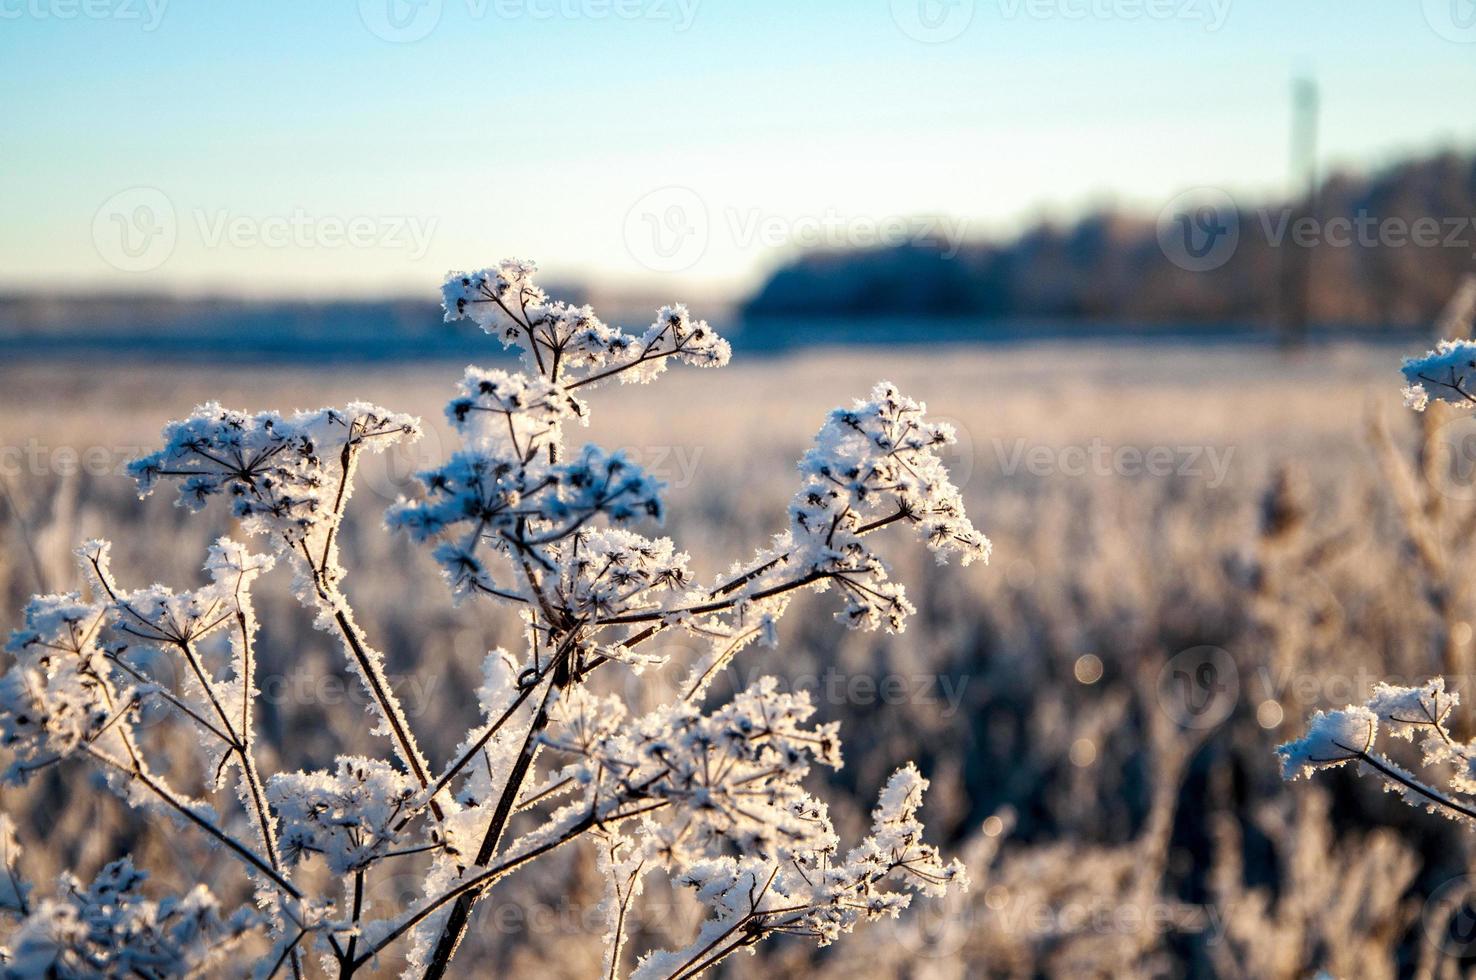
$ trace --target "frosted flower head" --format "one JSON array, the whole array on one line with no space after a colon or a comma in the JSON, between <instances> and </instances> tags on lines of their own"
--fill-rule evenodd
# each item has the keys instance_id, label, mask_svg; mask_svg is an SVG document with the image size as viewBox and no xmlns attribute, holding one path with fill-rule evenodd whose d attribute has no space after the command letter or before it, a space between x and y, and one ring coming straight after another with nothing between
<instances>
[{"instance_id":1,"label":"frosted flower head","mask_svg":"<svg viewBox=\"0 0 1476 980\"><path fill-rule=\"evenodd\" d=\"M925 406L900 394L891 384L881 383L872 390L871 398L832 412L798 467L806 480L790 501L788 530L756 558L757 573L740 575L746 592L757 595L794 569L807 569L817 591L835 587L846 603L836 617L850 627L901 632L914 609L900 584L889 580L886 566L871 548L867 535L895 523L910 525L941 564L956 554L964 564L989 558L990 542L968 521L958 489L952 484L938 451L957 440L953 427L926 419Z\"/></svg>"},{"instance_id":2,"label":"frosted flower head","mask_svg":"<svg viewBox=\"0 0 1476 980\"><path fill-rule=\"evenodd\" d=\"M282 822L281 844L284 855L295 862L310 854L321 855L331 871L338 875L365 867L390 848L398 838L394 825L419 788L410 778L382 761L347 756L338 758L336 772L303 772L275 774L267 785L267 793Z\"/></svg>"},{"instance_id":3,"label":"frosted flower head","mask_svg":"<svg viewBox=\"0 0 1476 980\"><path fill-rule=\"evenodd\" d=\"M499 460L471 451L454 453L443 466L415 474L427 492L423 500L400 500L388 510L386 519L390 527L407 531L416 540L428 540L460 524L470 525L479 536L495 536L496 530L513 528L522 515L520 509L526 497L543 489L525 468L509 460Z\"/></svg>"},{"instance_id":4,"label":"frosted flower head","mask_svg":"<svg viewBox=\"0 0 1476 980\"><path fill-rule=\"evenodd\" d=\"M892 918L910 906L913 892L937 898L952 888L967 890L969 877L960 861L942 862L936 849L921 840L922 827L915 817L928 782L910 765L892 775L873 813L873 832L841 858L828 849L789 853L779 862L759 854L721 855L694 860L674 875L674 883L693 889L697 899L713 912L690 947L647 953L632 976L636 980L682 975L683 969L707 955L714 940L745 926L752 943L774 933L809 937L824 947L863 922ZM668 848L669 837L648 835L647 852L661 854ZM887 882L900 883L906 890L887 889Z\"/></svg>"},{"instance_id":5,"label":"frosted flower head","mask_svg":"<svg viewBox=\"0 0 1476 980\"><path fill-rule=\"evenodd\" d=\"M1435 349L1421 356L1405 358L1401 369L1408 385L1403 390L1407 406L1422 411L1431 399L1465 405L1476 403L1476 395L1471 392L1471 379L1476 378L1476 341L1464 340L1441 340Z\"/></svg>"},{"instance_id":6,"label":"frosted flower head","mask_svg":"<svg viewBox=\"0 0 1476 980\"><path fill-rule=\"evenodd\" d=\"M561 600L577 615L608 617L639 610L667 608L688 597L694 578L687 565L690 556L676 550L669 538L651 539L623 528L577 531L562 562L558 589Z\"/></svg>"},{"instance_id":7,"label":"frosted flower head","mask_svg":"<svg viewBox=\"0 0 1476 980\"><path fill-rule=\"evenodd\" d=\"M562 723L545 742L582 759L574 769L591 802L610 807L642 800L663 800L676 805L671 818L688 830L669 839L654 859L676 870L735 848L742 855L772 855L833 850L836 839L825 809L800 786L812 763L840 766L840 741L836 725L804 726L814 709L806 693L781 693L774 678L764 678L707 715L685 702L669 705L636 719L619 737L593 714L599 703L588 699L574 699L561 712Z\"/></svg>"},{"instance_id":8,"label":"frosted flower head","mask_svg":"<svg viewBox=\"0 0 1476 980\"><path fill-rule=\"evenodd\" d=\"M549 380L468 366L457 394L447 406L446 415L468 446L482 453L530 462L561 440L561 423L571 420L587 421L588 407L561 385Z\"/></svg>"},{"instance_id":9,"label":"frosted flower head","mask_svg":"<svg viewBox=\"0 0 1476 980\"><path fill-rule=\"evenodd\" d=\"M903 395L885 381L874 387L870 399L833 412L799 466L809 481L791 504L791 529L797 538L821 538L832 546L837 535L855 533L877 520L904 520L913 524L929 549L942 561L957 554L965 565L976 559L987 561L991 543L968 521L958 489L952 484L938 451L957 441L953 427L926 419L926 406Z\"/></svg>"},{"instance_id":10,"label":"frosted flower head","mask_svg":"<svg viewBox=\"0 0 1476 980\"><path fill-rule=\"evenodd\" d=\"M705 368L725 366L731 359L731 347L728 341L719 336L705 321L693 319L685 305L678 304L661 307L657 312L656 319L641 338L640 349L644 352L669 352L682 362L692 366Z\"/></svg>"},{"instance_id":11,"label":"frosted flower head","mask_svg":"<svg viewBox=\"0 0 1476 980\"><path fill-rule=\"evenodd\" d=\"M423 500L399 500L385 514L389 527L406 531L416 540L441 539L433 553L454 590L461 594L494 589L493 574L487 562L487 552L533 557L542 566L553 569L577 559L580 543L594 541L586 535L596 518L619 524L648 519L659 522L664 515L660 484L619 452L608 453L596 446L587 446L578 456L563 464L500 458L473 451L456 452L444 466L417 475L427 491ZM618 563L610 572L617 576L626 567Z\"/></svg>"},{"instance_id":12,"label":"frosted flower head","mask_svg":"<svg viewBox=\"0 0 1476 980\"><path fill-rule=\"evenodd\" d=\"M1320 768L1332 768L1357 759L1360 772L1376 776L1388 791L1398 794L1410 805L1462 821L1476 821L1476 808L1468 798L1476 789L1476 744L1455 740L1446 726L1447 717L1460 700L1454 692L1446 692L1443 678L1437 678L1418 686L1377 685L1364 705L1329 713L1318 712L1312 720L1306 737L1279 747L1285 779L1296 779ZM1373 749L1381 725L1386 725L1393 736L1413 742L1420 748L1420 764L1438 777L1433 783ZM1437 785L1444 782L1457 796Z\"/></svg>"},{"instance_id":13,"label":"frosted flower head","mask_svg":"<svg viewBox=\"0 0 1476 980\"><path fill-rule=\"evenodd\" d=\"M145 496L163 479L179 481L179 504L197 512L214 496L226 496L249 533L271 533L290 546L337 522L338 487L344 480L343 461L362 449L378 451L397 440L419 436L418 420L364 403L353 403L346 408L301 412L289 419L270 412L249 415L209 403L197 409L188 419L170 423L164 430L164 447L156 453L130 462L129 470Z\"/></svg>"},{"instance_id":14,"label":"frosted flower head","mask_svg":"<svg viewBox=\"0 0 1476 980\"><path fill-rule=\"evenodd\" d=\"M20 977L204 976L226 968L245 938L262 930L263 919L247 908L228 917L222 916L217 900L203 884L181 895L151 901L141 890L147 876L126 858L107 864L87 886L64 874L57 898L38 902L10 936L6 975Z\"/></svg>"},{"instance_id":15,"label":"frosted flower head","mask_svg":"<svg viewBox=\"0 0 1476 980\"><path fill-rule=\"evenodd\" d=\"M95 649L98 630L102 626L103 607L84 599L76 592L33 597L24 609L25 626L12 632L5 649L22 661L34 661L57 655L89 656Z\"/></svg>"},{"instance_id":16,"label":"frosted flower head","mask_svg":"<svg viewBox=\"0 0 1476 980\"><path fill-rule=\"evenodd\" d=\"M1430 731L1434 725L1443 723L1451 710L1460 703L1459 695L1454 692L1445 692L1444 678L1435 678L1418 687L1393 686L1383 683L1377 684L1365 706L1383 723L1389 725L1391 734L1410 739L1419 730Z\"/></svg>"},{"instance_id":17,"label":"frosted flower head","mask_svg":"<svg viewBox=\"0 0 1476 980\"><path fill-rule=\"evenodd\" d=\"M937 849L922 842L923 826L918 816L929 783L911 763L894 772L883 789L873 813L873 833L847 857L847 865L866 867L875 864L927 896L940 897L952 883L967 889L969 882L966 870L958 860L943 863Z\"/></svg>"},{"instance_id":18,"label":"frosted flower head","mask_svg":"<svg viewBox=\"0 0 1476 980\"><path fill-rule=\"evenodd\" d=\"M99 641L106 613L105 606L84 602L78 594L38 596L25 607L26 626L14 632L6 648L17 660L0 679L0 743L15 756L4 777L9 782L23 782L32 772L68 756L80 747L106 735L104 748L117 748L117 741L128 727L127 706L111 689Z\"/></svg>"},{"instance_id":19,"label":"frosted flower head","mask_svg":"<svg viewBox=\"0 0 1476 980\"><path fill-rule=\"evenodd\" d=\"M617 523L648 519L660 523L664 517L662 494L665 485L647 474L621 451L608 452L593 444L585 446L578 456L567 464L553 468L548 477L554 489L544 514L553 521L563 521L599 513Z\"/></svg>"},{"instance_id":20,"label":"frosted flower head","mask_svg":"<svg viewBox=\"0 0 1476 980\"><path fill-rule=\"evenodd\" d=\"M240 544L222 536L210 549L204 568L213 580L201 588L181 593L159 584L136 590L123 590L115 585L110 566L111 543L103 540L89 541L74 552L96 595L106 597L109 614L103 636L109 649L123 648L132 644L171 645L196 643L232 621L255 579L275 564L270 555L254 555Z\"/></svg>"},{"instance_id":21,"label":"frosted flower head","mask_svg":"<svg viewBox=\"0 0 1476 980\"><path fill-rule=\"evenodd\" d=\"M1301 739L1285 743L1276 749L1281 758L1283 777L1289 779L1310 775L1316 769L1335 767L1356 759L1371 749L1378 732L1379 718L1371 708L1363 706L1350 706L1341 710L1329 712L1318 711L1310 721L1307 732Z\"/></svg>"},{"instance_id":22,"label":"frosted flower head","mask_svg":"<svg viewBox=\"0 0 1476 980\"><path fill-rule=\"evenodd\" d=\"M203 567L214 583L223 587L235 589L251 584L258 577L270 571L276 565L273 555L253 553L243 544L226 537L220 537L210 547Z\"/></svg>"},{"instance_id":23,"label":"frosted flower head","mask_svg":"<svg viewBox=\"0 0 1476 980\"><path fill-rule=\"evenodd\" d=\"M617 735L626 718L627 709L625 703L617 696L598 697L584 687L578 686L562 693L557 703L551 708L549 729L541 738L542 743L564 753L583 756L591 756L601 752L603 743Z\"/></svg>"},{"instance_id":24,"label":"frosted flower head","mask_svg":"<svg viewBox=\"0 0 1476 980\"><path fill-rule=\"evenodd\" d=\"M495 268L449 274L441 290L446 321L470 319L488 333L521 350L525 366L539 377L554 381L572 379L571 383L586 384L617 377L623 384L648 382L664 370L671 358L698 367L720 367L729 361L732 348L704 321L694 319L683 305L662 306L651 326L638 336L602 322L591 307L550 300L531 280L536 269L531 263L508 259Z\"/></svg>"},{"instance_id":25,"label":"frosted flower head","mask_svg":"<svg viewBox=\"0 0 1476 980\"><path fill-rule=\"evenodd\" d=\"M542 291L532 283L532 277L537 271L536 264L527 260L505 259L497 267L471 272L449 272L442 286L444 318L449 323L465 318L471 319L489 333L497 333L492 327L502 324L508 311L541 305L546 298Z\"/></svg>"}]
</instances>

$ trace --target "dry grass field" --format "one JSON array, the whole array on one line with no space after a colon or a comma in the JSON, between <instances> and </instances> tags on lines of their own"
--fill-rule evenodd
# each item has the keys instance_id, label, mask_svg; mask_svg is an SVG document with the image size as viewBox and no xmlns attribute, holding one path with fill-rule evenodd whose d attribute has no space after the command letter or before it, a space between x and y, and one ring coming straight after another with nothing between
<instances>
[{"instance_id":1,"label":"dry grass field","mask_svg":"<svg viewBox=\"0 0 1476 980\"><path fill-rule=\"evenodd\" d=\"M780 529L799 454L828 411L886 377L960 430L950 463L976 525L995 541L992 564L939 574L919 549L882 546L920 611L901 636L836 630L824 597L808 597L781 630L780 648L747 650L729 671L731 687L766 672L813 691L823 721L842 721L847 765L823 788L843 838L861 826L878 784L909 757L934 781L925 818L945 850L966 856L976 884L964 900L859 933L830 949L781 942L724 963L722 976L1309 976L1456 976L1465 947L1448 917L1471 855L1466 829L1410 810L1347 777L1283 784L1272 752L1317 707L1339 707L1382 678L1410 681L1443 671L1470 690L1473 487L1463 454L1421 452L1422 442L1463 451L1471 431L1444 416L1426 423L1400 408L1395 348L1347 344L1285 354L1269 348L1039 345L901 352L814 351L780 360L744 359L739 337L734 365L716 373L676 368L652 386L596 390L588 440L626 449L669 484L668 532L706 579ZM452 603L425 552L382 528L383 508L414 488L408 474L453 448L440 414L461 364L309 368L0 364L0 618L14 626L30 592L78 588L68 551L84 537L113 538L117 573L133 582L196 583L206 543L230 528L219 508L188 522L163 494L140 502L120 464L153 447L160 427L209 397L243 410L309 408L363 398L431 422L422 443L366 463L345 533L347 587L433 759L445 758L473 718L479 658L489 647L517 645L517 623L504 609ZM85 877L127 849L165 877L196 875L231 898L248 894L236 866L173 828L148 824L65 766L23 789L0 789L44 881L69 866ZM341 750L383 751L341 706L359 697L330 638L309 630L279 574L258 590L268 759L289 767L326 765ZM570 850L507 882L484 903L468 941L489 973L581 978L599 969L598 882L590 853ZM696 907L653 885L632 936L637 951L693 924ZM633 702L655 704L667 688L664 674L617 678ZM408 888L409 877L371 883L370 898ZM492 348L467 359L494 364Z\"/></svg>"}]
</instances>

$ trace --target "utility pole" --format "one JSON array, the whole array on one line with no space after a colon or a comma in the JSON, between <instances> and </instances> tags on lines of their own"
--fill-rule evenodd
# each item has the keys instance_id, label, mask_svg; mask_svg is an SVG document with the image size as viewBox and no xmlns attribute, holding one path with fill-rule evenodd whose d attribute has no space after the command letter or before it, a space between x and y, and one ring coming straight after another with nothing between
<instances>
[{"instance_id":1,"label":"utility pole","mask_svg":"<svg viewBox=\"0 0 1476 980\"><path fill-rule=\"evenodd\" d=\"M1305 77L1293 81L1289 204L1291 228L1303 218L1318 218L1320 211L1317 154L1319 95L1315 80ZM1280 250L1278 324L1283 346L1296 347L1303 343L1310 316L1313 248L1299 246L1291 235L1282 239Z\"/></svg>"}]
</instances>

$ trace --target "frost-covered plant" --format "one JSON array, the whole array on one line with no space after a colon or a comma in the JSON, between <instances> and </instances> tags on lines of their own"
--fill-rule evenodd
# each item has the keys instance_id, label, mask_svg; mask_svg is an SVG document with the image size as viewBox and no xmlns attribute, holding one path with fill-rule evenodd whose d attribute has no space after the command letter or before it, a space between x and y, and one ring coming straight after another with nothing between
<instances>
[{"instance_id":1,"label":"frost-covered plant","mask_svg":"<svg viewBox=\"0 0 1476 980\"><path fill-rule=\"evenodd\" d=\"M253 910L244 908L223 919L217 902L205 886L198 885L184 895L152 902L140 890L147 876L126 857L108 864L88 886L63 874L56 897L33 903L27 897L29 889L13 891L0 902L0 907L22 919L9 941L5 964L6 977L134 976L139 977L200 976L222 969L236 956L244 938L260 926L260 918ZM19 880L13 864L19 852L10 833L6 857L8 885L15 888Z\"/></svg>"},{"instance_id":2,"label":"frost-covered plant","mask_svg":"<svg viewBox=\"0 0 1476 980\"><path fill-rule=\"evenodd\" d=\"M1467 798L1476 791L1476 746L1453 738L1447 726L1447 718L1459 702L1459 695L1445 690L1444 679L1436 678L1419 687L1399 687L1379 683L1365 704L1314 713L1304 737L1278 747L1284 778L1295 779L1322 770L1354 763L1361 772L1372 773L1382 780L1387 789L1399 793L1406 802L1455 819L1476 819L1476 800ZM1423 768L1437 771L1450 790L1441 790L1389 758L1378 749L1379 735L1386 730L1393 737L1418 743Z\"/></svg>"},{"instance_id":3,"label":"frost-covered plant","mask_svg":"<svg viewBox=\"0 0 1476 980\"><path fill-rule=\"evenodd\" d=\"M703 585L673 542L632 529L663 517L662 485L618 451L566 448L564 427L588 422L587 392L607 381L648 383L674 361L711 368L729 361L729 344L682 306L665 307L639 336L603 324L590 309L552 301L532 282L533 265L509 260L496 268L449 277L442 292L447 320L468 318L521 352L522 372L468 368L446 413L462 445L444 464L418 475L425 493L390 507L388 525L429 546L456 597L516 606L528 644L521 656L494 649L484 660L480 720L445 763L428 759L343 591L338 539L359 456L418 435L419 421L364 403L294 415L242 414L210 403L165 428L163 449L131 465L144 494L169 481L190 511L223 496L246 534L264 539L261 554L223 537L204 563L210 581L191 591L124 587L111 572L108 543L93 540L77 550L90 592L36 597L8 647L16 662L0 680L0 738L13 758L4 776L15 783L64 760L91 760L123 798L197 828L240 860L255 887L258 907L223 919L203 888L154 902L142 898L131 863L112 864L90 888L65 883L63 899L35 904L7 849L4 909L20 920L5 952L7 969L26 975L172 975L222 967L210 958L253 929L272 939L257 975L305 971L312 948L325 972L345 976L403 952L409 975L444 975L479 900L506 875L573 840L587 839L608 879L606 976L620 975L626 926L651 873L692 889L710 916L687 946L642 955L634 976L688 978L772 935L802 935L826 945L861 922L899 915L912 898L968 886L963 867L924 842L918 815L927 781L908 763L882 789L869 835L844 850L823 804L804 787L812 765L841 765L837 726L814 723L811 700L764 677L722 705L705 704L711 681L746 644L777 642L777 623L799 590L834 591L847 627L901 631L914 609L873 548L874 534L892 524L910 526L938 561L988 559L989 541L972 527L938 454L955 434L887 383L827 419L804 459L785 527L752 557ZM256 620L249 595L258 578L280 564L291 566L296 597L315 614L315 627L337 637L390 745L386 758L340 757L331 771L260 773L254 748ZM596 671L676 669L651 652L651 638L678 630L704 651L687 664L679 699L640 717L588 686ZM197 742L205 789L248 818L249 836L235 834L214 800L190 799L151 763L137 722L144 707L165 709ZM405 909L365 901L378 877L403 873L404 860L424 869L420 898ZM303 886L300 865L321 862L334 886L320 895ZM180 682L161 680L138 654L173 657Z\"/></svg>"},{"instance_id":4,"label":"frost-covered plant","mask_svg":"<svg viewBox=\"0 0 1476 980\"><path fill-rule=\"evenodd\" d=\"M1378 684L1365 704L1314 713L1304 737L1277 747L1285 779L1307 776L1316 771L1354 763L1361 773L1371 773L1408 802L1455 819L1476 820L1476 743L1459 741L1450 732L1450 715L1460 704L1459 693L1445 690L1445 679L1437 677L1416 688ZM1405 403L1416 411L1425 412L1433 400L1462 406L1476 404L1471 382L1476 376L1476 342L1465 339L1442 340L1423 356L1406 358L1402 365ZM1378 738L1385 729L1392 736L1419 744L1421 768L1432 771L1430 780L1422 779L1378 750ZM1445 783L1446 790L1433 785L1435 778Z\"/></svg>"}]
</instances>

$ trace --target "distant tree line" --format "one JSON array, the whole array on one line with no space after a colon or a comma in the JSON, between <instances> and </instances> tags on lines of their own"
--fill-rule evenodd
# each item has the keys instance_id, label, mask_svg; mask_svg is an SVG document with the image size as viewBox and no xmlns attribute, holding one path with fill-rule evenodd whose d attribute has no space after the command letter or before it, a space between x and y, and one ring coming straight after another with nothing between
<instances>
[{"instance_id":1,"label":"distant tree line","mask_svg":"<svg viewBox=\"0 0 1476 980\"><path fill-rule=\"evenodd\" d=\"M924 315L1073 318L1151 322L1283 322L1304 304L1306 321L1323 325L1408 326L1431 322L1463 276L1476 270L1476 156L1449 152L1402 163L1372 175L1334 174L1306 199L1252 205L1246 201L1224 209L1239 237L1216 267L1196 272L1172 260L1155 217L1104 209L1068 225L1041 223L1010 242L973 241L956 249L942 241L918 240L894 247L806 252L775 272L744 308L745 315Z\"/></svg>"}]
</instances>

